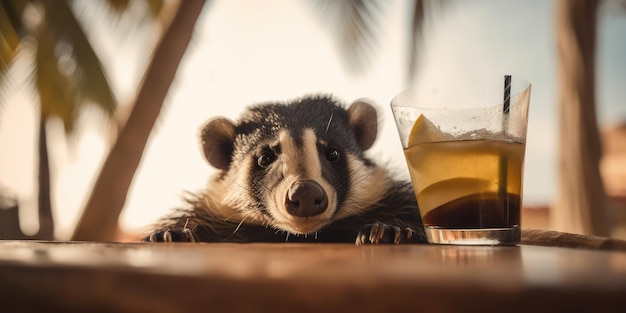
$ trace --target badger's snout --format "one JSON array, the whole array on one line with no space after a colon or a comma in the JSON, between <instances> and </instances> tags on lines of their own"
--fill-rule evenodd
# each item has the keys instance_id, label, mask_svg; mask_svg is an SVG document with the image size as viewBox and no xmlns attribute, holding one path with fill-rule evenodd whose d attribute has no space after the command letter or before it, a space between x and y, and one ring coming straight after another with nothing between
<instances>
[{"instance_id":1,"label":"badger's snout","mask_svg":"<svg viewBox=\"0 0 626 313\"><path fill-rule=\"evenodd\" d=\"M285 202L285 207L288 213L294 216L305 217L315 216L324 212L328 206L328 197L325 191L321 185L315 181L311 180L306 180L304 181L296 181L290 186L287 192Z\"/></svg>"}]
</instances>

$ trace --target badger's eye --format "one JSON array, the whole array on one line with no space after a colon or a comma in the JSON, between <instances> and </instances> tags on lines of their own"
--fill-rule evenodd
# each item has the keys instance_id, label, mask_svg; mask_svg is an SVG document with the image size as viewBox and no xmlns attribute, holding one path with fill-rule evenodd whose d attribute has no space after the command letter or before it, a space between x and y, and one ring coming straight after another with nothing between
<instances>
[{"instance_id":1,"label":"badger's eye","mask_svg":"<svg viewBox=\"0 0 626 313\"><path fill-rule=\"evenodd\" d=\"M265 168L275 161L276 157L276 155L271 151L263 151L259 157L258 156L257 162L260 167Z\"/></svg>"},{"instance_id":2,"label":"badger's eye","mask_svg":"<svg viewBox=\"0 0 626 313\"><path fill-rule=\"evenodd\" d=\"M333 163L339 161L341 155L338 149L334 147L330 147L326 149L325 155L326 159L330 162Z\"/></svg>"}]
</instances>

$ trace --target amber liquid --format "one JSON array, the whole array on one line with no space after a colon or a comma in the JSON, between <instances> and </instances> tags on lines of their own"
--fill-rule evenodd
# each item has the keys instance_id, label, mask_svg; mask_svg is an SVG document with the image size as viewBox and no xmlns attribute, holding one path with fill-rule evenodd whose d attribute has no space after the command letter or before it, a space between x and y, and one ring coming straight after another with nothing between
<instances>
[{"instance_id":1,"label":"amber liquid","mask_svg":"<svg viewBox=\"0 0 626 313\"><path fill-rule=\"evenodd\" d=\"M486 193L482 194L472 195L451 201L430 211L423 216L423 221L426 226L449 228L500 228L513 227L520 224L520 199L519 195L511 194L507 193L501 196L496 193Z\"/></svg>"},{"instance_id":2,"label":"amber liquid","mask_svg":"<svg viewBox=\"0 0 626 313\"><path fill-rule=\"evenodd\" d=\"M510 141L493 140L489 139L427 143L418 144L405 150L405 155L425 226L445 228L501 228L520 226L520 210L521 204L524 144Z\"/></svg>"}]
</instances>

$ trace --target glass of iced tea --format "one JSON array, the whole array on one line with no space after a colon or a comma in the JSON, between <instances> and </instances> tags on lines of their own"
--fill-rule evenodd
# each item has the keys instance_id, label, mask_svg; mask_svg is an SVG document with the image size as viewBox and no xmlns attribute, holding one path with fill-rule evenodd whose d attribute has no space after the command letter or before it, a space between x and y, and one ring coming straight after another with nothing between
<instances>
[{"instance_id":1,"label":"glass of iced tea","mask_svg":"<svg viewBox=\"0 0 626 313\"><path fill-rule=\"evenodd\" d=\"M411 179L429 242L440 244L483 245L514 245L519 243L520 237L524 158L531 84L524 80L507 75L495 78L423 83L396 96L391 102L391 106L402 144Z\"/></svg>"}]
</instances>

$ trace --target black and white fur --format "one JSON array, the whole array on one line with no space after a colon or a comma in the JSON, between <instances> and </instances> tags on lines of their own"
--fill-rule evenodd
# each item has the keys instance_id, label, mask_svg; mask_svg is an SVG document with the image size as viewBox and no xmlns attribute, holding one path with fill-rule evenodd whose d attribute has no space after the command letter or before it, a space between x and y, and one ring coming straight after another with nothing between
<instances>
[{"instance_id":1,"label":"black and white fur","mask_svg":"<svg viewBox=\"0 0 626 313\"><path fill-rule=\"evenodd\" d=\"M421 219L410 182L395 180L388 172L363 154L374 144L377 132L377 112L371 105L363 101L357 101L346 108L331 97L314 96L295 100L290 103L267 103L249 107L236 123L222 117L213 118L202 128L201 137L202 148L208 162L219 170L202 193L190 196L187 200L189 206L175 210L172 215L165 218L144 241L262 242L353 242L357 244L378 243L426 243Z\"/></svg>"}]
</instances>

